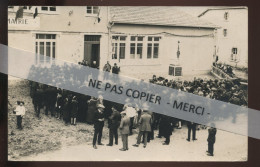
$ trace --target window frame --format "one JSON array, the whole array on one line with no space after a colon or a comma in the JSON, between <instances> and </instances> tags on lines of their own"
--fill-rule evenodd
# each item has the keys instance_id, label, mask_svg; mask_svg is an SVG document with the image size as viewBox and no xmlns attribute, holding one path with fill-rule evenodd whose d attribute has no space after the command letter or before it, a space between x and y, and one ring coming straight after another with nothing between
<instances>
[{"instance_id":1,"label":"window frame","mask_svg":"<svg viewBox=\"0 0 260 167\"><path fill-rule=\"evenodd\" d=\"M238 48L236 47L232 47L231 51L231 55L230 60L233 61L237 61L238 59ZM235 51L235 52L234 53L234 51Z\"/></svg>"},{"instance_id":2,"label":"window frame","mask_svg":"<svg viewBox=\"0 0 260 167\"><path fill-rule=\"evenodd\" d=\"M157 36L148 36L147 39L147 51L146 58L149 59L159 59L160 51L160 43L161 37ZM154 52L155 45L158 45L157 57L153 56L155 55ZM149 44L151 45L151 57L148 58L148 54ZM152 39L150 42L149 38L153 38ZM157 38L158 38L158 41L154 39Z\"/></svg>"},{"instance_id":3,"label":"window frame","mask_svg":"<svg viewBox=\"0 0 260 167\"><path fill-rule=\"evenodd\" d=\"M144 36L130 36L129 46L130 48L129 58L132 59L143 59L144 51L144 38L145 40ZM138 57L138 48L140 44L142 45L141 48L141 53ZM131 54L132 45L131 47L132 43L134 46L134 53L135 54ZM142 40L137 39L139 38L142 38ZM131 39L134 38L134 40ZM131 56L133 55L133 57Z\"/></svg>"},{"instance_id":4,"label":"window frame","mask_svg":"<svg viewBox=\"0 0 260 167\"><path fill-rule=\"evenodd\" d=\"M47 14L59 14L57 6L39 6L38 9L38 13ZM55 11L53 11L49 10L53 7L55 7ZM42 10L42 7L47 7L47 10Z\"/></svg>"},{"instance_id":5,"label":"window frame","mask_svg":"<svg viewBox=\"0 0 260 167\"><path fill-rule=\"evenodd\" d=\"M126 55L127 41L127 36L124 36L112 35L112 54L111 56L112 60L119 60L123 59L124 60L126 59ZM124 57L122 58L120 54L121 52L120 53L121 49L121 44L124 44ZM116 45L116 49L114 51L115 46L113 45ZM116 55L116 59L115 57L114 55Z\"/></svg>"},{"instance_id":6,"label":"window frame","mask_svg":"<svg viewBox=\"0 0 260 167\"><path fill-rule=\"evenodd\" d=\"M53 59L57 57L57 34L50 34L40 33L36 33L35 36L35 44L34 42L35 50L36 55L37 53L36 59L36 63L44 63L49 64L53 63ZM39 57L38 54L42 54L40 53L41 47L41 43L43 43L43 48L44 48L43 52L44 58L42 61ZM49 42L49 47L50 61L47 61L46 56L47 58L47 45ZM51 37L49 38L47 38L47 35ZM44 38L39 37L41 36L44 36Z\"/></svg>"},{"instance_id":7,"label":"window frame","mask_svg":"<svg viewBox=\"0 0 260 167\"><path fill-rule=\"evenodd\" d=\"M93 16L91 17L96 16L97 17L98 16L100 11L100 7L99 6L86 6L86 9L85 16ZM88 13L88 7L91 7L90 11L91 9L91 13ZM98 9L96 9L97 13L94 13L95 9L94 10L95 7Z\"/></svg>"}]
</instances>

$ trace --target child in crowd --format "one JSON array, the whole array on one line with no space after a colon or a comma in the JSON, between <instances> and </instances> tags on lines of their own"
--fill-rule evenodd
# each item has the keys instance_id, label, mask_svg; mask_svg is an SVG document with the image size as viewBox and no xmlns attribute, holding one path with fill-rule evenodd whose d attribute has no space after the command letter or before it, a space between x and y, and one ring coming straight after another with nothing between
<instances>
[{"instance_id":1,"label":"child in crowd","mask_svg":"<svg viewBox=\"0 0 260 167\"><path fill-rule=\"evenodd\" d=\"M17 106L14 111L17 117L17 127L18 129L22 129L22 119L25 114L26 110L26 108L24 106L24 102L22 101L17 101Z\"/></svg>"}]
</instances>

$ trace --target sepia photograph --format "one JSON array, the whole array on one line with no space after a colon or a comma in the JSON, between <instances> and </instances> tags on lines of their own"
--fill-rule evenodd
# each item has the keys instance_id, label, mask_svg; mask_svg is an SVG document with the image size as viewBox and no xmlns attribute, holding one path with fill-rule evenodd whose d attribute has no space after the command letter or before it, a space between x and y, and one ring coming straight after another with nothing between
<instances>
[{"instance_id":1,"label":"sepia photograph","mask_svg":"<svg viewBox=\"0 0 260 167\"><path fill-rule=\"evenodd\" d=\"M62 68L55 63L56 60L72 63L80 67L92 68L110 74L127 77L196 95L244 107L248 107L248 8L244 6L199 6L193 7L177 6L8 6L8 47L40 55L34 57L34 65L31 69L30 76L39 77L48 70L55 69L55 73L73 80L71 76L73 69L66 66ZM209 126L168 116L161 111L151 111L129 102L119 103L106 99L102 95L94 96L63 89L60 86L64 78L51 78L56 75L41 77L41 83L8 75L8 161L192 161L243 162L248 160L248 137L221 129L215 128L214 122ZM149 95L142 92L139 96L148 98ZM160 99L155 98L154 103L160 103ZM43 84L52 80L53 85Z\"/></svg>"}]
</instances>

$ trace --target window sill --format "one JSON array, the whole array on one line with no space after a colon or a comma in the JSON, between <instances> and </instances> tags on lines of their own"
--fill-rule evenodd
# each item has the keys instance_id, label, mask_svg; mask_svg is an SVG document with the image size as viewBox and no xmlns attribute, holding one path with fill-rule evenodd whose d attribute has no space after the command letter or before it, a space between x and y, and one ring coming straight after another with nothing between
<instances>
[{"instance_id":1,"label":"window sill","mask_svg":"<svg viewBox=\"0 0 260 167\"><path fill-rule=\"evenodd\" d=\"M85 17L98 17L98 14L85 14Z\"/></svg>"},{"instance_id":2,"label":"window sill","mask_svg":"<svg viewBox=\"0 0 260 167\"><path fill-rule=\"evenodd\" d=\"M38 13L38 14L42 14L53 15L59 15L61 13L57 12L50 12L46 11L46 12L41 11L39 12Z\"/></svg>"}]
</instances>

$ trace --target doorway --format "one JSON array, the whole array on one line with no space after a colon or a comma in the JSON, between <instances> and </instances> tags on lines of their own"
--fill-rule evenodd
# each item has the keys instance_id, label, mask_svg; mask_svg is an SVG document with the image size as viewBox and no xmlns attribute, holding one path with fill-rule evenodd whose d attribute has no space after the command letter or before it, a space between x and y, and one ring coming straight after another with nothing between
<instances>
[{"instance_id":1,"label":"doorway","mask_svg":"<svg viewBox=\"0 0 260 167\"><path fill-rule=\"evenodd\" d=\"M85 35L84 38L84 60L86 60L89 66L93 68L99 68L100 62L100 35Z\"/></svg>"}]
</instances>

